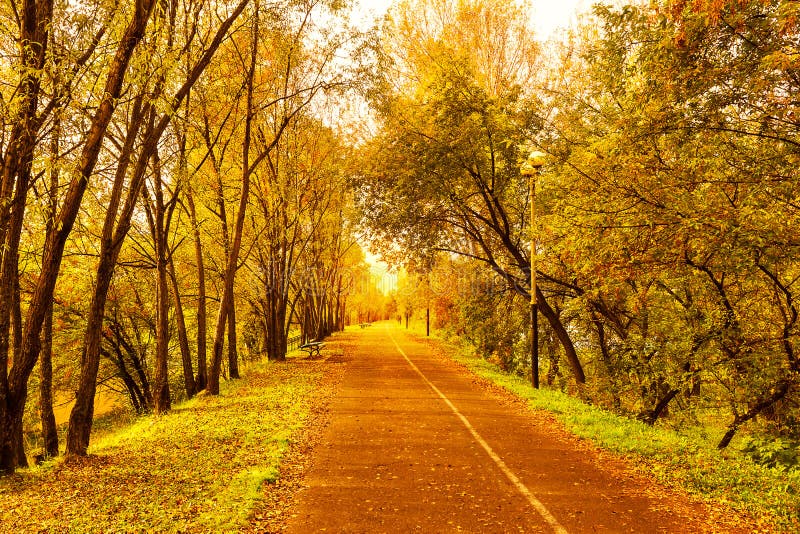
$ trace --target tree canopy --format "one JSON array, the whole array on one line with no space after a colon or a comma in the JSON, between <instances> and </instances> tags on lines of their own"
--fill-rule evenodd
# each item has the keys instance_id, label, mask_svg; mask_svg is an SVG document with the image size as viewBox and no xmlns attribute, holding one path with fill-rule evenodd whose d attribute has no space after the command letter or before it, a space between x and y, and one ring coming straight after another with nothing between
<instances>
[{"instance_id":1,"label":"tree canopy","mask_svg":"<svg viewBox=\"0 0 800 534\"><path fill-rule=\"evenodd\" d=\"M361 30L349 24L350 3L337 0L140 0L136 2L16 0L0 5L0 473L28 464L29 435L48 457L60 453L53 403L73 401L66 436L66 455L85 456L100 395L122 395L136 412L167 413L177 399L219 393L220 381L238 377L248 362L263 358L281 362L296 345L321 339L351 323L424 314L430 325L458 336L507 371L532 376L530 298L544 319L540 342L547 385L649 423L694 424L711 413L725 420L718 446L725 448L741 428L798 441L798 421L800 225L799 4L776 0L666 0L595 5L577 26L546 43L531 31L530 5L518 0L398 0L375 29ZM366 244L401 271L399 289L390 296L378 290L360 244ZM547 154L538 172L522 174L520 166L533 150Z\"/></svg>"},{"instance_id":2,"label":"tree canopy","mask_svg":"<svg viewBox=\"0 0 800 534\"><path fill-rule=\"evenodd\" d=\"M526 14L515 2L475 2L417 2L404 4L386 20L380 54L383 69L372 98L381 124L378 134L361 150L366 162L359 194L365 220L377 242L414 252L431 276L444 276L442 266L456 262L465 274L482 264L484 280L496 276L502 283L474 284L466 295L442 295L444 320L476 340L479 348L511 369L526 372L524 308L530 285L529 240L536 240L537 301L550 329L542 341L549 356L546 366L550 384L561 374L560 358L569 364L579 395L652 423L673 410L690 420L707 409L727 414L727 430L718 445L724 448L742 425L759 418L762 427L796 437L798 379L796 285L797 278L797 101L797 5L774 1L632 3L615 7L598 4L582 24L549 50L535 46L525 30ZM535 199L519 165L530 150L544 151L550 159L535 180ZM492 309L507 308L505 327L487 321ZM529 213L532 200L539 215L531 227Z\"/></svg>"}]
</instances>

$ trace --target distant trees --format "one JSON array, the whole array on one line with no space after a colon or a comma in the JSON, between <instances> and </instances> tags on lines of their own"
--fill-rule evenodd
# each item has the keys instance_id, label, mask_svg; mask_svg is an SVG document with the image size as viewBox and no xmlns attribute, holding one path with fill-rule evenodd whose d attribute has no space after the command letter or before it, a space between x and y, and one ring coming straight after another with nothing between
<instances>
[{"instance_id":1,"label":"distant trees","mask_svg":"<svg viewBox=\"0 0 800 534\"><path fill-rule=\"evenodd\" d=\"M259 175L255 193L256 203L251 232L260 237L255 244L252 261L247 263L254 283L246 294L255 315L263 320L255 330L255 343L273 360L285 360L290 323L299 321L303 337L308 340L320 338L342 328L341 321L328 322L328 313L320 314L320 304L341 302L334 286L339 278L349 276L348 265L342 263L342 248L353 243L345 226L346 222L341 215L350 200L346 196L344 156L348 153L330 129L311 117L297 115L266 162L266 172Z\"/></svg>"},{"instance_id":2,"label":"distant trees","mask_svg":"<svg viewBox=\"0 0 800 534\"><path fill-rule=\"evenodd\" d=\"M361 193L366 217L375 237L387 243L396 242L408 251L453 253L479 261L503 279L509 289L527 297L530 285L528 182L519 174L520 145L541 126L541 121L526 108L521 87L534 83L539 60L537 49L526 26L526 13L514 2L419 2L400 3L387 23L386 38L381 57L385 64L372 101L382 121L380 134L365 148L366 171ZM536 291L540 309L560 340L577 382L584 382L584 373L575 348L559 314L541 291Z\"/></svg>"},{"instance_id":3,"label":"distant trees","mask_svg":"<svg viewBox=\"0 0 800 534\"><path fill-rule=\"evenodd\" d=\"M467 258L461 269L470 272L472 262L483 264L524 297L529 229L526 219L527 187L518 174L518 147L526 142L552 156L537 183L537 272L543 290L539 303L551 329L543 338L549 354L552 335L562 347L547 358L551 372L565 356L577 379L585 365L587 381L580 394L651 423L674 410L691 419L696 410L724 410L730 423L718 446L725 447L742 425L758 417L769 431L793 433L798 415L798 318L795 285L800 258L797 239L797 102L796 49L798 9L793 3L770 1L673 1L615 8L597 5L591 18L557 50L547 76L507 79L487 74L486 60L502 65L505 55L484 53L498 37L467 22L503 16L503 7L483 15L484 3L475 0L430 15L426 2L404 3L405 13L389 22L385 61L405 77L400 81L387 74L374 101L381 118L382 133L368 147L362 206L377 238L425 253L438 252L437 265L454 253ZM451 325L466 329L479 348L514 369L527 349L515 339L498 340L502 325L481 331L492 320L455 311L508 305L496 283L488 294L480 284L471 293L450 298ZM400 21L423 20L422 28L446 28L445 18L459 19L458 30L416 34L411 49L425 49L425 61L414 63L414 52L397 64L393 44L406 35ZM536 55L514 54L527 65L512 72L526 74L541 68ZM509 312L508 319L520 336L519 313ZM506 53L520 41L505 39Z\"/></svg>"}]
</instances>

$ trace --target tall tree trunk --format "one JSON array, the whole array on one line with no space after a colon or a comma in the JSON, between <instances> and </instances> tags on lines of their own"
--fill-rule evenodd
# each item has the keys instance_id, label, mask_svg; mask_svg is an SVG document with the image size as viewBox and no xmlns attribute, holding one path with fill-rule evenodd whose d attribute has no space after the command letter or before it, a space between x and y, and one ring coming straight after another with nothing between
<instances>
[{"instance_id":1,"label":"tall tree trunk","mask_svg":"<svg viewBox=\"0 0 800 534\"><path fill-rule=\"evenodd\" d=\"M236 311L235 298L230 305L228 320L228 342L227 346L228 350L228 361L229 377L232 379L236 379L240 378L238 363L237 336Z\"/></svg>"},{"instance_id":2,"label":"tall tree trunk","mask_svg":"<svg viewBox=\"0 0 800 534\"><path fill-rule=\"evenodd\" d=\"M107 292L119 252L130 227L130 223L144 179L149 159L156 149L158 141L172 119L172 115L168 113L161 116L157 125L150 130L141 149L126 201L113 234L113 240L104 240L101 244L101 255L97 273L97 282L90 310L90 318L85 333L80 384L76 403L71 413L67 439L67 455L85 455L88 447L93 417L93 404L99 361L100 335ZM245 8L249 0L241 0L229 17L219 26L213 39L193 68L184 83L172 98L173 108L178 108L190 89L205 69L233 23ZM138 0L136 21L140 19L140 7L145 15L135 43L126 37L122 42L134 46L140 40L153 4L153 0ZM70 211L71 222L66 226L57 223L56 228L66 228L65 240L74 221L83 191L77 196L77 206L73 203L72 184L64 205L75 209L75 215ZM116 85L113 93L108 92L111 76L105 94L114 97L107 102L115 102L120 92ZM90 173L82 176L77 187L85 189ZM140 361L137 371L142 377L143 384L147 382ZM95 149L90 171L95 166L99 145ZM63 251L63 243L59 241L58 262ZM111 70L116 73L116 58ZM113 228L114 220L105 222ZM104 134L108 121L99 133ZM100 105L103 110L107 100ZM104 224L104 232L110 231ZM128 54L124 67L130 58ZM103 251L103 242L107 249ZM151 399L148 388L147 396Z\"/></svg>"},{"instance_id":3,"label":"tall tree trunk","mask_svg":"<svg viewBox=\"0 0 800 534\"><path fill-rule=\"evenodd\" d=\"M170 303L168 281L167 282L168 258L167 243L168 233L166 208L164 202L160 159L157 150L153 154L154 183L153 187L155 200L154 215L151 219L152 233L155 245L157 284L157 292L156 296L157 304L155 373L153 383L153 406L155 414L161 414L171 410L171 403L168 374L169 334L169 307Z\"/></svg>"},{"instance_id":4,"label":"tall tree trunk","mask_svg":"<svg viewBox=\"0 0 800 534\"><path fill-rule=\"evenodd\" d=\"M247 75L247 97L245 125L242 154L242 179L240 196L233 238L227 260L224 279L224 286L218 315L212 354L211 367L208 378L207 391L212 394L219 394L219 382L222 360L226 320L229 316L234 300L234 281L237 268L247 205L249 197L251 168L250 163L250 148L252 124L254 116L253 93L259 35L259 3L256 2L253 19L252 45L250 63Z\"/></svg>"},{"instance_id":5,"label":"tall tree trunk","mask_svg":"<svg viewBox=\"0 0 800 534\"><path fill-rule=\"evenodd\" d=\"M64 202L56 220L55 231L48 243L42 263L42 269L27 311L21 353L9 375L7 411L11 434L22 431L22 418L27 398L27 382L39 356L41 345L40 335L47 309L51 302L65 246L80 208L83 196L96 164L106 131L118 101L129 62L136 47L143 36L154 0L138 0L132 20L122 35L115 55L109 68L109 72L103 92L103 97L93 116L87 137L79 160L77 176L72 181L66 192ZM5 458L0 458L0 467L9 464ZM0 450L1 457L6 449Z\"/></svg>"},{"instance_id":6,"label":"tall tree trunk","mask_svg":"<svg viewBox=\"0 0 800 534\"><path fill-rule=\"evenodd\" d=\"M193 233L198 289L197 314L197 363L196 392L205 389L207 382L207 319L206 296L206 288L204 258L199 224L198 223L192 189L190 185L186 190L187 205Z\"/></svg>"},{"instance_id":7,"label":"tall tree trunk","mask_svg":"<svg viewBox=\"0 0 800 534\"><path fill-rule=\"evenodd\" d=\"M175 305L175 312L182 363L184 374L184 386L187 398L191 398L197 391L192 364L191 354L182 300L180 293L173 255L171 252L169 258L169 273ZM188 170L186 143L186 128L175 125L179 132L178 148L179 152L179 175L178 186L184 189L190 189ZM184 124L188 124L190 115L190 95L187 94L184 104ZM187 69L191 68L187 63ZM176 196L178 189L176 186Z\"/></svg>"},{"instance_id":8,"label":"tall tree trunk","mask_svg":"<svg viewBox=\"0 0 800 534\"><path fill-rule=\"evenodd\" d=\"M53 407L52 384L52 347L53 325L53 305L52 300L46 312L42 335L42 352L40 366L40 389L39 408L45 457L56 457L59 451L58 434ZM46 236L50 236L53 231L55 214L57 207L57 199L60 176L58 165L60 154L61 120L55 116L51 134L50 153L51 157L49 175L50 181L48 193L48 210L45 230Z\"/></svg>"},{"instance_id":9,"label":"tall tree trunk","mask_svg":"<svg viewBox=\"0 0 800 534\"><path fill-rule=\"evenodd\" d=\"M33 157L41 121L37 120L37 111L41 89L41 77L44 73L53 7L53 1L24 0L16 3L19 27L20 64L16 66L21 74L14 104L10 109L17 108L14 117L8 117L12 125L8 139L4 139L5 152L0 163L0 475L13 472L18 460L15 443L21 443L21 439L14 438L14 396L9 383L9 360L11 321L17 322L21 314L19 307L19 295L14 293L18 284L18 259L19 235L13 229L24 212L24 207L28 192ZM14 328L15 340L14 366L19 365L20 337L21 330L18 323Z\"/></svg>"},{"instance_id":10,"label":"tall tree trunk","mask_svg":"<svg viewBox=\"0 0 800 534\"><path fill-rule=\"evenodd\" d=\"M175 317L177 325L178 335L184 375L184 382L187 398L191 398L197 391L193 372L191 355L184 313L172 255L170 253L169 260L169 274L175 306Z\"/></svg>"},{"instance_id":11,"label":"tall tree trunk","mask_svg":"<svg viewBox=\"0 0 800 534\"><path fill-rule=\"evenodd\" d=\"M12 342L14 369L21 357L22 329L20 293L19 284L19 244L24 220L25 204L30 178L30 165L19 174L19 176L9 228L6 235L6 241L0 277L0 301L3 305L0 337L8 340L10 332L12 335ZM12 427L12 447L16 465L22 467L27 467L27 460L24 449L22 431L21 416L18 424ZM7 340L4 349L7 353Z\"/></svg>"}]
</instances>

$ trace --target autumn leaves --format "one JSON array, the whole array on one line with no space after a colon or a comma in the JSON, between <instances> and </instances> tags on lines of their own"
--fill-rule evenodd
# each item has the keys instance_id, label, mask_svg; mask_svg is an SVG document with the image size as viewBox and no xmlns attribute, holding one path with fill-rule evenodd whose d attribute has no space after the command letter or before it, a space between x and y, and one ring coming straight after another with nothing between
<instances>
[{"instance_id":1,"label":"autumn leaves","mask_svg":"<svg viewBox=\"0 0 800 534\"><path fill-rule=\"evenodd\" d=\"M382 51L386 66L376 102L383 129L367 147L362 202L375 237L414 252L420 272L437 286L453 273L477 272L505 283L506 292L476 290L470 296L441 292L428 300L442 312L436 320L470 336L485 353L510 369L526 374L525 304L530 268L528 248L533 231L537 241L537 276L542 293L539 303L549 327L543 336L544 372L552 384L564 383L562 361L583 367L587 382L579 391L593 400L651 423L668 414L689 420L707 412L726 414L719 445L724 448L743 425L758 419L761 431L792 434L797 414L796 391L800 374L797 353L798 206L796 102L787 96L799 89L795 66L785 53L796 48L797 6L780 2L668 2L618 8L600 6L560 45L545 50L530 41L525 14L512 2L418 2L390 13ZM527 184L518 165L532 147L550 154L537 183L537 225L529 228Z\"/></svg>"}]
</instances>

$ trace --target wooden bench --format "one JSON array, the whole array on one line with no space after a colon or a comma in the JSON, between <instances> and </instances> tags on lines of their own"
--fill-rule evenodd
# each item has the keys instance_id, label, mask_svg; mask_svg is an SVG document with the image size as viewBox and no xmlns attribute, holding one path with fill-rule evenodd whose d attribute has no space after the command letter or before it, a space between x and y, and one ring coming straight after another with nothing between
<instances>
[{"instance_id":1,"label":"wooden bench","mask_svg":"<svg viewBox=\"0 0 800 534\"><path fill-rule=\"evenodd\" d=\"M325 343L318 341L311 341L313 342L308 342L298 347L309 354L309 357L320 356L320 350L324 347Z\"/></svg>"},{"instance_id":2,"label":"wooden bench","mask_svg":"<svg viewBox=\"0 0 800 534\"><path fill-rule=\"evenodd\" d=\"M363 329L371 326L371 323L361 323L359 326Z\"/></svg>"}]
</instances>

